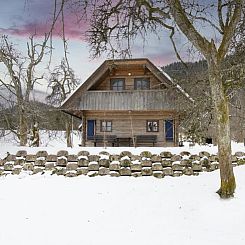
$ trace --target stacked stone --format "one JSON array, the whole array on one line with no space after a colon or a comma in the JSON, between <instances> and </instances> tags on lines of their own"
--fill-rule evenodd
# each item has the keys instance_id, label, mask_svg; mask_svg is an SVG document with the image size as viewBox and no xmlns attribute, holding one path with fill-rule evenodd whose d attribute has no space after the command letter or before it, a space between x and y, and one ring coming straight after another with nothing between
<instances>
[{"instance_id":1,"label":"stacked stone","mask_svg":"<svg viewBox=\"0 0 245 245\"><path fill-rule=\"evenodd\" d=\"M232 156L232 161L234 166L238 165L242 165L245 164L245 152L236 152L234 156Z\"/></svg>"},{"instance_id":2,"label":"stacked stone","mask_svg":"<svg viewBox=\"0 0 245 245\"><path fill-rule=\"evenodd\" d=\"M25 170L27 165L26 162L27 152L25 151L19 151L15 154L17 155L13 155L9 154L4 160L4 164L2 170L0 170L0 173L1 171L3 175L14 174L20 174L22 170Z\"/></svg>"},{"instance_id":3,"label":"stacked stone","mask_svg":"<svg viewBox=\"0 0 245 245\"><path fill-rule=\"evenodd\" d=\"M184 151L179 154L173 154L168 151L164 151L159 154L153 154L148 151L144 151L139 155L134 155L128 151L124 151L119 154L110 155L107 151L103 151L96 155L92 155L87 151L81 151L76 155L69 154L68 151L62 150L55 155L48 154L46 151L39 151L34 155L27 154L27 151L19 151L14 155L8 154L4 159L0 159L0 175L15 174L19 174L22 172L29 174L45 174L53 174L62 175L68 177L74 177L80 175L86 175L91 177L96 176L102 176L109 175L113 177L124 176L132 176L136 177L145 176L153 176L157 178L162 178L165 176L171 176L175 177L185 175L197 175L203 171L208 172L213 171L219 168L218 157L207 152L203 151L198 154L191 154L190 152ZM245 152L236 152L232 157L233 166L245 164Z\"/></svg>"}]
</instances>

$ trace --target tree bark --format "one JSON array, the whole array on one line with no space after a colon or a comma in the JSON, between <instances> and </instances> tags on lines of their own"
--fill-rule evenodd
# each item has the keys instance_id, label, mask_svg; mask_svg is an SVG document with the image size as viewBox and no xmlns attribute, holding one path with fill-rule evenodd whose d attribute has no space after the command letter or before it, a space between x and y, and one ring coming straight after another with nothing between
<instances>
[{"instance_id":1,"label":"tree bark","mask_svg":"<svg viewBox=\"0 0 245 245\"><path fill-rule=\"evenodd\" d=\"M72 147L71 130L72 131L71 123L69 119L70 118L66 119L66 135L67 147Z\"/></svg>"},{"instance_id":2,"label":"tree bark","mask_svg":"<svg viewBox=\"0 0 245 245\"><path fill-rule=\"evenodd\" d=\"M228 99L225 92L225 88L221 77L221 73L220 62L216 58L211 58L208 60L209 80L210 84L215 114L217 135L218 147L219 162L220 166L220 172L221 184L220 188L217 192L221 198L227 198L232 197L235 191L236 185L232 164L231 157L231 151L230 130L229 107Z\"/></svg>"},{"instance_id":3,"label":"tree bark","mask_svg":"<svg viewBox=\"0 0 245 245\"><path fill-rule=\"evenodd\" d=\"M40 143L39 127L38 123L34 121L34 124L32 130L32 134L31 139L32 141L31 146L38 147L39 147Z\"/></svg>"},{"instance_id":4,"label":"tree bark","mask_svg":"<svg viewBox=\"0 0 245 245\"><path fill-rule=\"evenodd\" d=\"M27 121L27 117L25 111L23 107L20 107L19 112L19 130L18 135L20 142L20 146L26 146L27 142L27 134L28 130Z\"/></svg>"}]
</instances>

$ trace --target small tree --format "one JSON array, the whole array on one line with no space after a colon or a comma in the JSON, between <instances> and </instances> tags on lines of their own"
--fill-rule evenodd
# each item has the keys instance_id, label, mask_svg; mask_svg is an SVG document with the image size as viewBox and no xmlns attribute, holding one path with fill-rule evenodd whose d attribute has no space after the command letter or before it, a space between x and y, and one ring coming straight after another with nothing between
<instances>
[{"instance_id":1,"label":"small tree","mask_svg":"<svg viewBox=\"0 0 245 245\"><path fill-rule=\"evenodd\" d=\"M43 79L43 75L38 76L36 70L37 66L40 65L46 53L49 49L47 45L48 37L46 34L41 44L34 41L34 36L30 37L27 43L27 55L23 55L16 49L14 44L10 41L9 42L8 36L1 36L0 49L0 63L4 70L4 77L0 77L0 86L4 91L5 96L4 97L6 103L17 108L18 117L18 121L17 125L12 125L8 117L5 117L10 130L18 136L21 146L25 146L27 144L29 124L28 119L31 113L29 106L31 94L39 80ZM11 95L11 100L8 99L9 95Z\"/></svg>"},{"instance_id":2,"label":"small tree","mask_svg":"<svg viewBox=\"0 0 245 245\"><path fill-rule=\"evenodd\" d=\"M60 106L61 104L68 96L77 86L79 83L78 79L75 76L74 71L70 68L68 62L67 64L66 59L63 59L60 64L59 66L55 67L55 68L51 74L49 80L49 88L51 88L51 94L46 98L49 104L56 106ZM72 136L71 132L72 128L72 122L69 116L63 114L66 126L66 135L67 145L68 147L72 147L72 141L71 136Z\"/></svg>"}]
</instances>

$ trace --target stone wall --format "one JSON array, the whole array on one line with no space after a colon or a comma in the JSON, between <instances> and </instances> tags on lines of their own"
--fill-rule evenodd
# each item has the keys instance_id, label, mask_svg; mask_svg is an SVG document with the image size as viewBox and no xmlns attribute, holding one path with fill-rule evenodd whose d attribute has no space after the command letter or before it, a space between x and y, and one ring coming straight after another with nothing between
<instances>
[{"instance_id":1,"label":"stone wall","mask_svg":"<svg viewBox=\"0 0 245 245\"><path fill-rule=\"evenodd\" d=\"M4 159L0 159L0 175L6 175L10 174L17 175L23 172L30 174L40 174L47 173L59 175L63 175L69 177L73 177L81 175L86 175L91 177L99 175L101 176L108 175L113 177L126 176L132 176L136 177L143 176L153 176L157 178L162 178L165 176L171 176L175 177L183 175L197 175L201 172L208 172L213 171L219 168L218 156L214 155L211 155L207 152L201 152L197 155L193 155L188 152L181 152L180 154L176 155L166 151L161 152L159 155L144 150L140 155L134 155L128 151L124 151L117 155L112 155L105 151L100 152L98 155L92 155L87 151L81 151L76 155L72 155L63 150L52 156L45 151L40 151L33 155L27 154L27 151L19 151L14 155L9 155ZM232 157L232 163L234 167L245 163L245 152L236 152Z\"/></svg>"}]
</instances>

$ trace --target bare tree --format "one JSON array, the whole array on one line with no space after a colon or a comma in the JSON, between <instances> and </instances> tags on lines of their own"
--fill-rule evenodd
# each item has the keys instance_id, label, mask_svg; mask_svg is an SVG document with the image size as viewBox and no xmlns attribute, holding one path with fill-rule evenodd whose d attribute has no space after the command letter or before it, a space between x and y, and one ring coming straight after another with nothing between
<instances>
[{"instance_id":1,"label":"bare tree","mask_svg":"<svg viewBox=\"0 0 245 245\"><path fill-rule=\"evenodd\" d=\"M79 80L75 77L74 71L70 68L66 58L61 61L61 62L59 66L55 67L49 79L49 85L48 85L51 89L51 94L46 98L49 104L56 106L60 106L61 104L68 96L77 86L79 84ZM66 117L64 114L64 119L66 126L66 135L67 145L68 147L72 147L72 133L71 135L72 127L72 121L70 117L66 115Z\"/></svg>"},{"instance_id":2,"label":"bare tree","mask_svg":"<svg viewBox=\"0 0 245 245\"><path fill-rule=\"evenodd\" d=\"M13 106L16 106L18 115L18 126L11 125L11 123L6 116L5 118L8 123L9 127L18 137L20 141L20 145L23 146L27 144L29 126L28 125L28 118L30 111L29 112L30 97L35 85L42 79L43 79L43 75L38 76L36 70L37 66L41 63L46 53L49 50L47 45L48 37L46 35L41 43L36 43L33 36L29 38L29 42L27 42L27 56L22 56L21 52L18 52L13 43L10 42L7 36L2 36L0 46L0 62L4 70L4 76L0 77L0 88L5 90L4 96L2 93L2 98ZM9 95L11 95L11 99L9 99Z\"/></svg>"},{"instance_id":3,"label":"bare tree","mask_svg":"<svg viewBox=\"0 0 245 245\"><path fill-rule=\"evenodd\" d=\"M145 40L150 32L158 34L161 29L166 29L170 31L170 38L177 55L180 59L174 40L175 31L179 30L202 55L207 60L208 66L209 82L211 90L211 96L214 107L214 112L216 123L217 136L220 166L221 186L217 192L221 198L228 198L233 196L236 185L231 162L231 146L230 133L229 110L229 101L227 95L227 88L222 79L221 72L221 67L224 60L229 51L229 47L232 39L236 32L236 28L238 24L244 17L242 10L244 6L244 0L219 0L211 2L180 0L107 0L103 1L95 0L90 1L80 0L70 0L71 6L81 7L81 11L85 9L91 11L93 16L89 16L91 27L88 33L88 40L90 43L93 56L99 56L104 52L108 52L114 57L118 55L130 55L131 45L139 34ZM200 27L206 28L206 31L202 31Z\"/></svg>"},{"instance_id":4,"label":"bare tree","mask_svg":"<svg viewBox=\"0 0 245 245\"><path fill-rule=\"evenodd\" d=\"M177 97L178 109L181 114L180 119L180 125L181 131L186 135L187 139L196 143L205 143L207 139L211 137L213 122L213 108L211 99L211 95L208 78L207 67L207 63L205 60L201 60L197 62L188 62L184 64L181 62L176 62L163 67L163 70L168 74L169 74L174 82L179 85L191 96L193 103L183 103L182 98ZM215 135L212 135L213 142L215 142Z\"/></svg>"}]
</instances>

